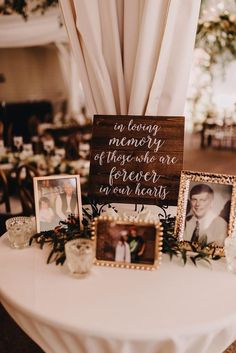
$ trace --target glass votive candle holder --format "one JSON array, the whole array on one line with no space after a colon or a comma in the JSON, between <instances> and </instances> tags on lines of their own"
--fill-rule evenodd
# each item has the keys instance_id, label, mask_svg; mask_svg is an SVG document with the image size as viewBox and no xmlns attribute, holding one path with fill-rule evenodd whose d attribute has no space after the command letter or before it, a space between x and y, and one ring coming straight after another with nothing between
<instances>
[{"instance_id":1,"label":"glass votive candle holder","mask_svg":"<svg viewBox=\"0 0 236 353\"><path fill-rule=\"evenodd\" d=\"M93 241L89 239L85 239L81 238L79 239L75 239L70 241L65 244L66 261L70 272L74 275L82 276L88 274L90 271L93 264L94 258L94 248Z\"/></svg>"},{"instance_id":2,"label":"glass votive candle holder","mask_svg":"<svg viewBox=\"0 0 236 353\"><path fill-rule=\"evenodd\" d=\"M31 217L27 217L21 216L23 217L14 217L7 220L6 223L7 234L11 247L20 249L29 246L29 241L34 232L34 219Z\"/></svg>"},{"instance_id":3,"label":"glass votive candle holder","mask_svg":"<svg viewBox=\"0 0 236 353\"><path fill-rule=\"evenodd\" d=\"M231 236L233 237L228 237L225 239L224 246L225 255L226 259L227 267L228 271L229 271L236 274L236 236Z\"/></svg>"}]
</instances>

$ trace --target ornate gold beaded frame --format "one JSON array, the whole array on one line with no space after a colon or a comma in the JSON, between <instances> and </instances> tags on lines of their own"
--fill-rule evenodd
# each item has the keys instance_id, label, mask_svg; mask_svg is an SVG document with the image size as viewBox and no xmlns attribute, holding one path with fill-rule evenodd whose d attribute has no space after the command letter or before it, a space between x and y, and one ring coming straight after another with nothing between
<instances>
[{"instance_id":1,"label":"ornate gold beaded frame","mask_svg":"<svg viewBox=\"0 0 236 353\"><path fill-rule=\"evenodd\" d=\"M190 187L191 182L203 184L218 184L232 186L232 191L231 195L229 216L228 227L226 236L232 236L234 230L236 232L236 220L235 216L236 208L236 176L219 174L208 173L188 171L182 171L181 175L178 201L177 214L174 233L178 239L183 248L189 251L193 250L189 241L184 240L184 233L186 218L188 199ZM217 255L224 256L224 247L213 244L209 244L203 248L202 244L194 243L194 248L195 246L198 252L204 252L210 255Z\"/></svg>"},{"instance_id":2,"label":"ornate gold beaded frame","mask_svg":"<svg viewBox=\"0 0 236 353\"><path fill-rule=\"evenodd\" d=\"M117 267L129 269L152 270L157 269L161 263L163 236L163 229L160 222L136 221L132 221L127 218L121 217L108 217L100 216L93 221L92 228L92 233L95 238L95 264L101 266ZM117 247L120 240L120 234L127 233L126 246L129 245L129 232L135 228L138 236L143 237L145 248L143 255L140 257L138 263L134 259L130 259L130 262L123 260L117 260Z\"/></svg>"}]
</instances>

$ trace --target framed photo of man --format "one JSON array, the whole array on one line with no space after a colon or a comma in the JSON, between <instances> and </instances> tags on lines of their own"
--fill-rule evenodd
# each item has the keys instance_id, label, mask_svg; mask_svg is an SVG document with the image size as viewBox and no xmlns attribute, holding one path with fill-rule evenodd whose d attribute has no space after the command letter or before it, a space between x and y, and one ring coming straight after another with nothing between
<instances>
[{"instance_id":1,"label":"framed photo of man","mask_svg":"<svg viewBox=\"0 0 236 353\"><path fill-rule=\"evenodd\" d=\"M235 212L236 180L236 176L216 174L183 171L181 177L177 215L175 229L175 234L181 242L182 240L186 246L191 243L197 244L201 247L203 244L211 249L219 248L223 250L224 242L225 238L231 235L235 224Z\"/></svg>"},{"instance_id":2,"label":"framed photo of man","mask_svg":"<svg viewBox=\"0 0 236 353\"><path fill-rule=\"evenodd\" d=\"M79 175L54 175L56 176L34 177L34 190L35 206L36 218L37 232L45 231L54 229L55 227L59 225L60 221L65 221L71 213L72 215L79 216L82 221L82 207L81 196L80 179Z\"/></svg>"},{"instance_id":3,"label":"framed photo of man","mask_svg":"<svg viewBox=\"0 0 236 353\"><path fill-rule=\"evenodd\" d=\"M162 234L162 228L160 222L131 222L121 218L109 218L101 216L95 220L93 227L95 236L96 246L95 256L97 265L150 270L157 268L159 264L161 256Z\"/></svg>"}]
</instances>

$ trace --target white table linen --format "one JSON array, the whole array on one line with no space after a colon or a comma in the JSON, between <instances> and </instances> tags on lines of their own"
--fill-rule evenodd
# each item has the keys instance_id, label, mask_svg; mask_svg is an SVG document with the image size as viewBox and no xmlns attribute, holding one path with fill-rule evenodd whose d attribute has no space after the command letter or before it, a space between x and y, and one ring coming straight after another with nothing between
<instances>
[{"instance_id":1,"label":"white table linen","mask_svg":"<svg viewBox=\"0 0 236 353\"><path fill-rule=\"evenodd\" d=\"M48 353L214 353L220 353L236 339L236 276L227 272L224 259L213 264L212 268L202 263L197 268L190 264L183 266L179 260L170 261L166 255L159 270L152 272L101 267L93 267L91 274L86 278L78 279L69 275L66 265L62 267L53 264L47 265L46 260L49 249L41 250L35 247L15 251L9 247L6 235L0 238L0 297L3 305L23 330Z\"/></svg>"}]
</instances>

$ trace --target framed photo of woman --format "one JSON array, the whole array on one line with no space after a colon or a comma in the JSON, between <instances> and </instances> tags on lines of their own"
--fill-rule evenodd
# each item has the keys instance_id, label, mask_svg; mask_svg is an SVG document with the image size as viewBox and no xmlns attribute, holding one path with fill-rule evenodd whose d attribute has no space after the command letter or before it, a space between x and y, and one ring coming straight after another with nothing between
<instances>
[{"instance_id":1,"label":"framed photo of woman","mask_svg":"<svg viewBox=\"0 0 236 353\"><path fill-rule=\"evenodd\" d=\"M54 175L56 176L34 177L34 192L35 204L36 218L37 232L45 231L54 229L62 221L67 220L69 215L79 216L82 221L82 207L81 196L80 179L79 175Z\"/></svg>"}]
</instances>

